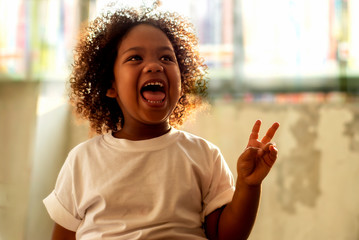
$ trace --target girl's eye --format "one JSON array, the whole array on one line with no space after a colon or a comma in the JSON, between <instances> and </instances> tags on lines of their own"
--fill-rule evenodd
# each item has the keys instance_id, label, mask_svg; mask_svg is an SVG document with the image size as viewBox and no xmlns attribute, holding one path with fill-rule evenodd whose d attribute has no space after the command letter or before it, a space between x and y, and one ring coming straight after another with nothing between
<instances>
[{"instance_id":1,"label":"girl's eye","mask_svg":"<svg viewBox=\"0 0 359 240\"><path fill-rule=\"evenodd\" d=\"M127 59L127 61L138 61L143 59L139 56L137 55L136 55L134 56L132 56Z\"/></svg>"},{"instance_id":2,"label":"girl's eye","mask_svg":"<svg viewBox=\"0 0 359 240\"><path fill-rule=\"evenodd\" d=\"M173 61L173 57L169 56L162 56L161 59L161 61Z\"/></svg>"}]
</instances>

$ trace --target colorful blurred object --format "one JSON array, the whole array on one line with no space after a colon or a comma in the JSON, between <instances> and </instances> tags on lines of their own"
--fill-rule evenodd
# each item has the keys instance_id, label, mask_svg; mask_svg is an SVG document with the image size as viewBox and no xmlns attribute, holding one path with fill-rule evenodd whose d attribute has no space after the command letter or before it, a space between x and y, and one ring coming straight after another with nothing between
<instances>
[{"instance_id":1,"label":"colorful blurred object","mask_svg":"<svg viewBox=\"0 0 359 240\"><path fill-rule=\"evenodd\" d=\"M1 29L0 42L0 80L21 80L25 81L34 80L56 80L63 81L68 75L69 66L71 61L71 49L76 38L75 35L80 24L78 18L79 5L77 1L67 0L0 0L0 25Z\"/></svg>"},{"instance_id":2,"label":"colorful blurred object","mask_svg":"<svg viewBox=\"0 0 359 240\"><path fill-rule=\"evenodd\" d=\"M210 68L211 87L244 92L254 90L267 91L278 90L294 92L311 90L324 91L359 92L359 15L359 2L355 0L287 0L253 0L249 1L239 0L206 0L190 1L162 0L161 8L186 14L197 28L202 52ZM14 80L27 81L32 80L63 81L68 77L72 58L72 50L77 37L78 30L82 22L99 14L111 0L0 0L0 80ZM131 1L115 0L115 3L131 5L150 4L154 1Z\"/></svg>"}]
</instances>

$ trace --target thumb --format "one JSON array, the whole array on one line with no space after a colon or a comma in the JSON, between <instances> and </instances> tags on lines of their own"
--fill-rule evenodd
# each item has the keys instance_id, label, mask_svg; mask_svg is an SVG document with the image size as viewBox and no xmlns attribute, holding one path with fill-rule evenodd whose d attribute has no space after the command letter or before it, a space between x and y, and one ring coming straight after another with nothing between
<instances>
[{"instance_id":1,"label":"thumb","mask_svg":"<svg viewBox=\"0 0 359 240\"><path fill-rule=\"evenodd\" d=\"M241 154L240 158L241 158L245 161L250 161L252 159L257 157L263 150L259 148L253 147L247 147L243 153Z\"/></svg>"},{"instance_id":2,"label":"thumb","mask_svg":"<svg viewBox=\"0 0 359 240\"><path fill-rule=\"evenodd\" d=\"M254 170L256 162L256 157L257 159L260 150L259 148L249 147L247 147L243 153L240 156L237 163L237 172L243 176L247 176L251 174Z\"/></svg>"}]
</instances>

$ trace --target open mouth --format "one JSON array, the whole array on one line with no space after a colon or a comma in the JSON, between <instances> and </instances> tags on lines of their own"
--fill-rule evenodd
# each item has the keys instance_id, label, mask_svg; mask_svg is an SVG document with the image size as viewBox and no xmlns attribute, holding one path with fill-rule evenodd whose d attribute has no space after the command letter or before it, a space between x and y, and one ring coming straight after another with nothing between
<instances>
[{"instance_id":1,"label":"open mouth","mask_svg":"<svg viewBox=\"0 0 359 240\"><path fill-rule=\"evenodd\" d=\"M149 82L144 85L141 89L141 94L142 96L147 102L152 103L162 103L164 100L166 96L164 85L162 82L154 81L156 82Z\"/></svg>"}]
</instances>

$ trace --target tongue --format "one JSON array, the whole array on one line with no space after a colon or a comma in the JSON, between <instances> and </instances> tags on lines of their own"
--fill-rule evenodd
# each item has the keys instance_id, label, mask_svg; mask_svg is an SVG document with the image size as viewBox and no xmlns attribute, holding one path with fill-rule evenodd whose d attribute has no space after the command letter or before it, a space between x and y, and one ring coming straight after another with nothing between
<instances>
[{"instance_id":1,"label":"tongue","mask_svg":"<svg viewBox=\"0 0 359 240\"><path fill-rule=\"evenodd\" d=\"M153 101L162 101L165 97L165 93L164 93L160 91L145 91L144 90L143 95L146 100Z\"/></svg>"}]
</instances>

